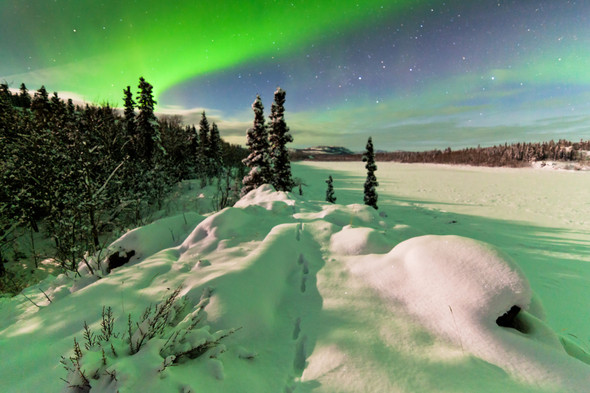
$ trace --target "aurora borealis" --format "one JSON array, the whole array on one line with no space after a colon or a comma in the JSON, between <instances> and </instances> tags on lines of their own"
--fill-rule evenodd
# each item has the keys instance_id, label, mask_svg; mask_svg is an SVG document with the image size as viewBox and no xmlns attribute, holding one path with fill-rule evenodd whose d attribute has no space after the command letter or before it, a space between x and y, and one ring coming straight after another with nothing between
<instances>
[{"instance_id":1,"label":"aurora borealis","mask_svg":"<svg viewBox=\"0 0 590 393\"><path fill-rule=\"evenodd\" d=\"M0 5L0 78L15 88L24 81L31 91L43 85L61 95L72 93L88 101L120 105L124 86L136 87L139 76L144 76L155 87L160 111L195 114L203 108L219 123L223 138L241 143L253 117L249 107L258 93L269 111L273 92L279 85L287 91L287 120L295 139L294 146L329 144L361 150L371 134L377 149L422 149L484 145L508 142L590 138L590 3L578 1L352 1L178 1L169 3L158 1L3 0Z\"/></svg>"}]
</instances>

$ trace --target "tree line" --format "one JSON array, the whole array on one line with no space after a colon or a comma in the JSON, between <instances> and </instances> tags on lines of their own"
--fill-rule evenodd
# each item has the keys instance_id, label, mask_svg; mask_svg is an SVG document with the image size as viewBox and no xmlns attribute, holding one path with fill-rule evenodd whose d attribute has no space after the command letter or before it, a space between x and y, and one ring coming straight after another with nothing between
<instances>
[{"instance_id":1,"label":"tree line","mask_svg":"<svg viewBox=\"0 0 590 393\"><path fill-rule=\"evenodd\" d=\"M548 142L533 143L521 142L510 144L496 145L489 147L480 147L455 150L448 148L444 150L435 150L423 152L395 152L378 154L378 159L386 161L398 161L408 163L416 163L421 162L430 163L463 164L478 166L510 166L514 167L525 166L531 162L552 160L557 161L578 161L585 158L583 151L590 150L590 141L573 142L562 139L556 142L552 140Z\"/></svg>"},{"instance_id":2,"label":"tree line","mask_svg":"<svg viewBox=\"0 0 590 393\"><path fill-rule=\"evenodd\" d=\"M375 160L380 161L393 161L405 163L426 163L457 164L479 166L506 166L515 167L528 166L530 162L551 160L560 161L582 161L587 159L586 151L590 151L590 141L573 142L561 139L557 141L534 143L522 142L510 144L496 145L489 147L476 147L454 150L449 147L443 150L436 149L427 151L417 152L408 151L380 152L375 153ZM342 161L355 161L361 158L361 154L339 155L317 155L312 157L296 153L291 156L293 160Z\"/></svg>"},{"instance_id":3,"label":"tree line","mask_svg":"<svg viewBox=\"0 0 590 393\"><path fill-rule=\"evenodd\" d=\"M74 105L71 99L64 101L55 92L51 97L43 85L32 96L23 83L18 93L12 93L6 83L0 85L0 277L5 273L4 263L15 236L27 232L44 232L53 239L55 258L66 268L76 270L76 262L100 248L100 234L133 225L142 224L141 220L150 209L160 209L166 194L172 185L183 179L200 178L203 186L216 178L224 178L227 184L240 180L245 171L242 161L247 152L239 146L229 144L221 139L217 125L209 122L204 111L197 129L194 125L184 125L178 116L155 116L153 86L140 77L135 97L129 85L123 91L124 109L122 113L108 105ZM218 186L226 192L228 186Z\"/></svg>"}]
</instances>

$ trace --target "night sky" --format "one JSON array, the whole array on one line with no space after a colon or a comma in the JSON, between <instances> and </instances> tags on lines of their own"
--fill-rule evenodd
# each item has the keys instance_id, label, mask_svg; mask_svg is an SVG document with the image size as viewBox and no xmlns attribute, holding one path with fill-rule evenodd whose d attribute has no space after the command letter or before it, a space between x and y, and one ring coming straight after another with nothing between
<instances>
[{"instance_id":1,"label":"night sky","mask_svg":"<svg viewBox=\"0 0 590 393\"><path fill-rule=\"evenodd\" d=\"M260 93L268 116L273 92L278 85L287 91L286 119L295 139L293 147L334 144L362 151L368 136L372 136L377 149L386 150L481 146L507 142L590 138L590 1L466 1L383 1L369 0L215 1L48 0L4 0L0 2L0 78L16 88L24 81L31 91L43 85L65 97L75 96L88 101L122 106L122 90L129 84L135 91L141 75L153 84L161 112L186 114L189 122L203 109L219 124L223 138L242 144L253 117L250 105Z\"/></svg>"}]
</instances>

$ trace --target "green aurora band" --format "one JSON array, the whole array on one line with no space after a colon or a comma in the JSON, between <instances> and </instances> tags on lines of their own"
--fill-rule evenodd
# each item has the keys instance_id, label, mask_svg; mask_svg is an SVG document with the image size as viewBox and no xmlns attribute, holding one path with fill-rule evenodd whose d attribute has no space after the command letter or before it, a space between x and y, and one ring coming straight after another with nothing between
<instances>
[{"instance_id":1,"label":"green aurora band","mask_svg":"<svg viewBox=\"0 0 590 393\"><path fill-rule=\"evenodd\" d=\"M450 146L461 147L525 140L534 141L565 137L573 140L590 137L590 40L589 5L578 2L540 0L534 4L523 2L448 0L440 3L421 0L332 0L170 1L0 0L0 79L16 89L23 81L31 91L43 85L65 97L69 92L91 103L122 105L122 90L129 84L134 91L141 75L153 84L160 111L175 110L182 114L206 107L233 142L243 143L244 131L252 121L249 105L259 92L266 104L278 83L288 91L289 125L297 132L296 145L336 143L352 147L364 146L368 134L384 149L421 149Z\"/></svg>"},{"instance_id":2,"label":"green aurora band","mask_svg":"<svg viewBox=\"0 0 590 393\"><path fill-rule=\"evenodd\" d=\"M73 0L35 1L10 0L0 3L1 51L6 56L0 67L0 78L16 85L24 82L34 90L44 83L49 90L73 92L92 102L120 102L122 89L128 85L136 85L138 76L143 76L155 86L156 94L190 78L233 66L263 56L277 56L296 51L311 40L321 39L340 29L352 29L403 9L412 1L397 1L365 0L361 2L349 0L299 1L178 1L171 3L152 0L138 2L111 0L98 2Z\"/></svg>"}]
</instances>

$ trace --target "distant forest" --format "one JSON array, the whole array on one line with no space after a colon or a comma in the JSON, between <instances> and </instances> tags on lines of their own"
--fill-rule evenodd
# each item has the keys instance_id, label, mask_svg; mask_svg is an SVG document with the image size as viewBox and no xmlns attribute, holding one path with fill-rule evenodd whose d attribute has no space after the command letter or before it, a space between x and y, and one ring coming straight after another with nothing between
<instances>
[{"instance_id":1,"label":"distant forest","mask_svg":"<svg viewBox=\"0 0 590 393\"><path fill-rule=\"evenodd\" d=\"M536 161L563 161L578 162L587 160L590 149L590 141L571 142L566 140L560 140L556 142L552 140L548 142L536 143L525 143L527 142L509 144L453 150L450 147L444 150L434 150L419 152L398 151L394 152L379 152L375 154L376 161L392 161L406 163L425 163L454 164L492 167L497 166L519 167L527 166ZM360 161L363 154L324 154L310 155L304 152L297 151L292 154L292 160L341 161Z\"/></svg>"}]
</instances>

